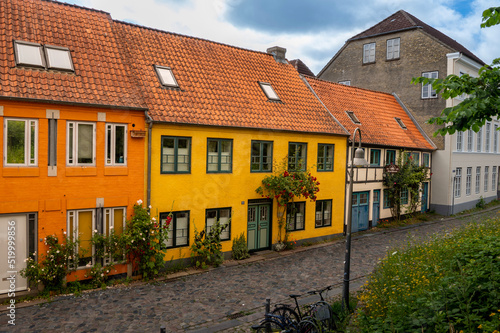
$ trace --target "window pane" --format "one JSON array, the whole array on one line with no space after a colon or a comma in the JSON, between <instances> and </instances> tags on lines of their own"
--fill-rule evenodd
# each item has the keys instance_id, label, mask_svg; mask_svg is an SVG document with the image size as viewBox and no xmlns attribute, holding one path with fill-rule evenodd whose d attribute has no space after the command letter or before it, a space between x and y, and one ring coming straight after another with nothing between
<instances>
[{"instance_id":1,"label":"window pane","mask_svg":"<svg viewBox=\"0 0 500 333\"><path fill-rule=\"evenodd\" d=\"M68 50L46 47L45 50L47 55L48 67L51 68L57 68L62 69L73 70L73 68L70 51Z\"/></svg>"},{"instance_id":2,"label":"window pane","mask_svg":"<svg viewBox=\"0 0 500 333\"><path fill-rule=\"evenodd\" d=\"M156 70L160 78L161 84L167 86L178 87L178 85L176 81L172 71L170 68L156 67Z\"/></svg>"},{"instance_id":3,"label":"window pane","mask_svg":"<svg viewBox=\"0 0 500 333\"><path fill-rule=\"evenodd\" d=\"M78 234L77 236L80 242L79 249L79 253L81 258L86 258L87 261L91 260L92 252L92 246L91 241L93 229L92 231L92 223L93 211L81 211L77 212L78 216Z\"/></svg>"},{"instance_id":4,"label":"window pane","mask_svg":"<svg viewBox=\"0 0 500 333\"><path fill-rule=\"evenodd\" d=\"M114 162L118 164L124 164L125 162L125 126L116 126L115 129L115 160Z\"/></svg>"},{"instance_id":5,"label":"window pane","mask_svg":"<svg viewBox=\"0 0 500 333\"><path fill-rule=\"evenodd\" d=\"M115 234L119 235L120 234L123 232L123 227L125 216L125 209L121 208L117 208L119 209L114 209L114 217L113 215L114 221L114 230Z\"/></svg>"},{"instance_id":6,"label":"window pane","mask_svg":"<svg viewBox=\"0 0 500 333\"><path fill-rule=\"evenodd\" d=\"M78 124L78 143L77 162L80 164L89 164L93 163L93 124Z\"/></svg>"},{"instance_id":7,"label":"window pane","mask_svg":"<svg viewBox=\"0 0 500 333\"><path fill-rule=\"evenodd\" d=\"M25 143L26 145L25 131L26 121L11 120L7 120L7 163L12 164L25 164Z\"/></svg>"},{"instance_id":8,"label":"window pane","mask_svg":"<svg viewBox=\"0 0 500 333\"><path fill-rule=\"evenodd\" d=\"M182 213L176 213L176 230L175 234L176 240L176 246L183 245L187 245L188 243L188 214L184 212ZM171 236L173 237L172 233Z\"/></svg>"},{"instance_id":9,"label":"window pane","mask_svg":"<svg viewBox=\"0 0 500 333\"><path fill-rule=\"evenodd\" d=\"M42 58L41 49L41 45L31 45L16 43L16 51L18 59L18 63L22 64L40 66L44 66Z\"/></svg>"},{"instance_id":10,"label":"window pane","mask_svg":"<svg viewBox=\"0 0 500 333\"><path fill-rule=\"evenodd\" d=\"M107 145L106 150L107 148L106 157L106 163L111 165L112 161L112 125L107 125L106 134Z\"/></svg>"},{"instance_id":11,"label":"window pane","mask_svg":"<svg viewBox=\"0 0 500 333\"><path fill-rule=\"evenodd\" d=\"M32 165L36 163L36 122L34 121L30 121L30 164Z\"/></svg>"}]
</instances>

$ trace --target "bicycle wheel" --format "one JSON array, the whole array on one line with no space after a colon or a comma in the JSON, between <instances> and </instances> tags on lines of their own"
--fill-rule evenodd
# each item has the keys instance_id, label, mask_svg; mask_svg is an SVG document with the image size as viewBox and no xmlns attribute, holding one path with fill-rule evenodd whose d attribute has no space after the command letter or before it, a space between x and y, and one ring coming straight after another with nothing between
<instances>
[{"instance_id":1,"label":"bicycle wheel","mask_svg":"<svg viewBox=\"0 0 500 333\"><path fill-rule=\"evenodd\" d=\"M275 308L272 312L273 315L279 316L284 318L283 322L287 323L286 327L291 325L289 324L297 325L300 321L299 315L290 307L285 305L283 305Z\"/></svg>"},{"instance_id":2,"label":"bicycle wheel","mask_svg":"<svg viewBox=\"0 0 500 333\"><path fill-rule=\"evenodd\" d=\"M279 322L269 319L265 319L257 326L252 326L252 330L253 329L258 333L281 332L285 329Z\"/></svg>"},{"instance_id":3,"label":"bicycle wheel","mask_svg":"<svg viewBox=\"0 0 500 333\"><path fill-rule=\"evenodd\" d=\"M302 320L299 324L299 332L302 333L318 333L323 332L312 320L306 319L304 320Z\"/></svg>"}]
</instances>

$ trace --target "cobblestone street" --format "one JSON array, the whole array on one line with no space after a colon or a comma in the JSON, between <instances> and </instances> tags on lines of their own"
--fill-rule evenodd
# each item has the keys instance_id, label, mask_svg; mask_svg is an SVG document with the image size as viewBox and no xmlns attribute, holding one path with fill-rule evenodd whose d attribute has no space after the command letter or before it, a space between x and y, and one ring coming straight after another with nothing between
<instances>
[{"instance_id":1,"label":"cobblestone street","mask_svg":"<svg viewBox=\"0 0 500 333\"><path fill-rule=\"evenodd\" d=\"M7 327L7 318L4 311L0 319L0 332L158 332L163 324L169 332L191 331L196 332L244 332L262 316L264 300L269 297L273 303L286 301L289 293L299 293L342 282L345 241L341 240L299 249L279 254L271 252L254 255L243 264L228 261L222 267L197 274L187 274L172 281L135 285L85 293L79 297L68 296L58 297L48 303L16 309L16 327ZM472 221L479 221L498 215L500 209L494 208L478 214L457 218L446 218L409 227L354 235L352 245L351 278L357 280L352 282L353 288L365 282L364 276L370 273L379 259L385 256L388 248L407 242L409 237L425 238L435 234L443 233ZM329 294L330 297L340 293L341 285Z\"/></svg>"}]
</instances>

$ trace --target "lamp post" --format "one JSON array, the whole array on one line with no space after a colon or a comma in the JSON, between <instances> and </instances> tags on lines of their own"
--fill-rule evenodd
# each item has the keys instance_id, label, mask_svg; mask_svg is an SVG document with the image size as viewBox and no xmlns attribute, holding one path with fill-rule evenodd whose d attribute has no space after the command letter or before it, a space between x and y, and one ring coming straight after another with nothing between
<instances>
[{"instance_id":1,"label":"lamp post","mask_svg":"<svg viewBox=\"0 0 500 333\"><path fill-rule=\"evenodd\" d=\"M351 234L352 224L352 205L353 183L354 166L358 167L367 165L368 164L364 156L364 152L361 146L361 130L357 128L353 132L351 151L351 162L349 174L350 175L348 197L348 210L346 232L346 245L344 267L343 293L342 296L342 309L349 309L349 293L350 271ZM359 133L359 143L358 148L354 152L356 133Z\"/></svg>"}]
</instances>

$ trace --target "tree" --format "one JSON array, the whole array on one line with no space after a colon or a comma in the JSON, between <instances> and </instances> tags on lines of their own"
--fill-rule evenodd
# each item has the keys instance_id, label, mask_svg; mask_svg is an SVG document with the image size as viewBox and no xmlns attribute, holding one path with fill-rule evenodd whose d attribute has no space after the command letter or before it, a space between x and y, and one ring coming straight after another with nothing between
<instances>
[{"instance_id":1,"label":"tree","mask_svg":"<svg viewBox=\"0 0 500 333\"><path fill-rule=\"evenodd\" d=\"M467 74L459 76L452 74L443 79L432 79L421 77L411 79L413 84L431 84L434 90L445 99L452 98L462 95L468 96L463 101L456 106L445 108L440 116L431 118L428 123L444 126L436 131L433 135L441 135L452 134L456 131L463 131L468 129L472 129L476 132L484 125L486 121L491 121L492 118L500 115L500 58L495 58L490 66L486 65L479 69L479 77L472 77ZM500 7L494 7L484 10L481 27L483 28L495 25L500 24Z\"/></svg>"},{"instance_id":2,"label":"tree","mask_svg":"<svg viewBox=\"0 0 500 333\"><path fill-rule=\"evenodd\" d=\"M427 178L427 168L419 165L413 161L411 154L403 151L400 151L396 164L399 170L394 173L384 172L383 183L387 188L391 209L391 214L393 218L399 220L401 216L403 206L407 206L406 213L411 214L415 213L420 201L420 189L421 185ZM407 192L406 198L407 202L402 202L402 193Z\"/></svg>"}]
</instances>

